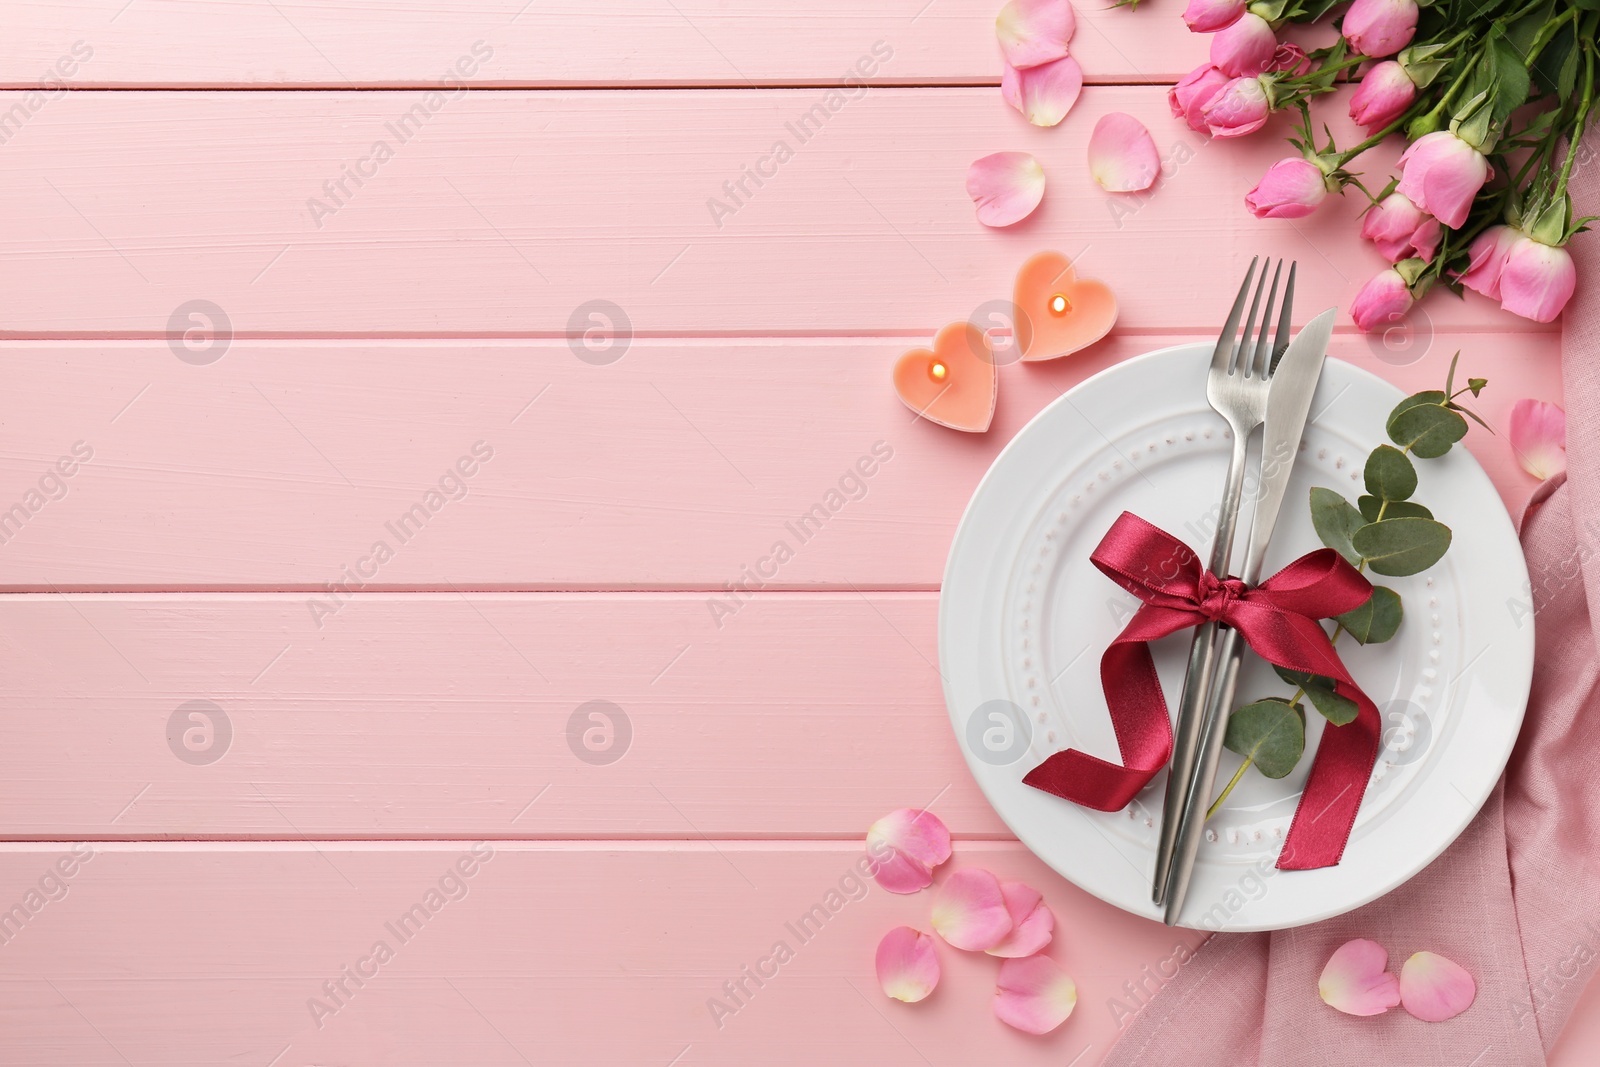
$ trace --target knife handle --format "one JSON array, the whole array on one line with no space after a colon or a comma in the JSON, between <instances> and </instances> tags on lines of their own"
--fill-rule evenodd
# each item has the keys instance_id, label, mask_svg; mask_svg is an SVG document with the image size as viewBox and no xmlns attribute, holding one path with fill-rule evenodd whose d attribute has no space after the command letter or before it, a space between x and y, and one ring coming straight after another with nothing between
<instances>
[{"instance_id":1,"label":"knife handle","mask_svg":"<svg viewBox=\"0 0 1600 1067\"><path fill-rule=\"evenodd\" d=\"M1193 779L1207 699L1212 688L1213 655L1219 627L1213 622L1206 622L1195 629L1176 720L1173 752L1166 789L1159 846L1152 888L1152 901L1159 905L1164 903L1188 784Z\"/></svg>"},{"instance_id":2,"label":"knife handle","mask_svg":"<svg viewBox=\"0 0 1600 1067\"><path fill-rule=\"evenodd\" d=\"M1217 639L1215 688L1203 716L1194 777L1182 807L1166 896L1165 922L1168 926L1177 924L1190 885L1222 754L1230 711L1237 688L1244 647L1237 629L1222 628Z\"/></svg>"}]
</instances>

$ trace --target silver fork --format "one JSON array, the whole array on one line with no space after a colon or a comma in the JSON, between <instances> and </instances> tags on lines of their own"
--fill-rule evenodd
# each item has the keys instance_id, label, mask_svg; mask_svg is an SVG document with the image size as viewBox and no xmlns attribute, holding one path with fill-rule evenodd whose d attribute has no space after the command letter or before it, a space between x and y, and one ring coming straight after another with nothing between
<instances>
[{"instance_id":1,"label":"silver fork","mask_svg":"<svg viewBox=\"0 0 1600 1067\"><path fill-rule=\"evenodd\" d=\"M1256 280L1257 257L1251 264L1214 349L1207 382L1207 398L1212 408L1228 422L1232 437L1232 449L1208 569L1222 577L1230 574L1234 539L1242 497L1249 439L1263 421L1276 356L1287 346L1290 333L1292 289L1283 303L1274 344L1268 345L1268 332L1277 298L1282 261L1278 261L1263 310L1262 303L1270 257ZM1218 626L1209 622L1196 628L1179 706L1152 893L1156 905L1165 902L1182 811L1188 787L1196 772L1205 710L1213 687ZM1252 280L1257 282L1243 331L1236 334ZM1259 311L1261 327L1252 345Z\"/></svg>"}]
</instances>

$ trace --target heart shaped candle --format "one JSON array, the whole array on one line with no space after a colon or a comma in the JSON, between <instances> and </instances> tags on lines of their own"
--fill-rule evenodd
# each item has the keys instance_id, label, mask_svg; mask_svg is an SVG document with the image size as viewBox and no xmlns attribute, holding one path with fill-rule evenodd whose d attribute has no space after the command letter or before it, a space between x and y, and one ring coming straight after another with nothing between
<instances>
[{"instance_id":1,"label":"heart shaped candle","mask_svg":"<svg viewBox=\"0 0 1600 1067\"><path fill-rule=\"evenodd\" d=\"M914 349L901 356L894 368L894 385L902 401L915 412L931 421L950 428L973 433L987 431L992 419L997 395L997 376L989 342L985 334L970 322L948 324L937 335L932 349Z\"/></svg>"},{"instance_id":2,"label":"heart shaped candle","mask_svg":"<svg viewBox=\"0 0 1600 1067\"><path fill-rule=\"evenodd\" d=\"M1044 252L1034 256L1023 265L1016 278L1013 301L1017 309L1017 341L1024 361L1038 361L1058 358L1075 352L1103 338L1115 322L1117 314L1116 300L1110 289L1099 281L1077 278L1070 262L1058 252Z\"/></svg>"}]
</instances>

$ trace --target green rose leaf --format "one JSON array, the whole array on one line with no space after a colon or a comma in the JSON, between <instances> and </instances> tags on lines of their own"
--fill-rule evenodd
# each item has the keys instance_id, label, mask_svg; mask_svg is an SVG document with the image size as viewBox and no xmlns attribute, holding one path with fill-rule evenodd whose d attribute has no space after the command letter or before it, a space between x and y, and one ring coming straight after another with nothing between
<instances>
[{"instance_id":1,"label":"green rose leaf","mask_svg":"<svg viewBox=\"0 0 1600 1067\"><path fill-rule=\"evenodd\" d=\"M1310 503L1313 525L1323 544L1337 551L1352 565L1360 564L1360 555L1352 545L1351 536L1368 522L1362 514L1337 492L1321 487L1313 487L1310 492Z\"/></svg>"},{"instance_id":2,"label":"green rose leaf","mask_svg":"<svg viewBox=\"0 0 1600 1067\"><path fill-rule=\"evenodd\" d=\"M1466 435L1468 427L1465 417L1446 407L1431 405L1417 405L1391 415L1387 429L1392 440L1403 447L1409 447L1413 454L1421 458L1436 458L1448 452L1454 444Z\"/></svg>"},{"instance_id":3,"label":"green rose leaf","mask_svg":"<svg viewBox=\"0 0 1600 1067\"><path fill-rule=\"evenodd\" d=\"M1282 700L1268 699L1249 704L1235 711L1229 719L1224 739L1227 748L1249 759L1268 778L1281 778L1290 773L1303 755L1305 744L1303 710L1297 705L1292 707Z\"/></svg>"},{"instance_id":4,"label":"green rose leaf","mask_svg":"<svg viewBox=\"0 0 1600 1067\"><path fill-rule=\"evenodd\" d=\"M1342 726L1354 720L1358 714L1359 708L1355 701L1335 692L1330 688L1314 687L1306 690L1306 694L1316 709L1333 725Z\"/></svg>"},{"instance_id":5,"label":"green rose leaf","mask_svg":"<svg viewBox=\"0 0 1600 1067\"><path fill-rule=\"evenodd\" d=\"M1341 626L1358 642L1364 645L1386 642L1394 636L1402 622L1403 608L1400 596L1388 587L1375 584L1372 595L1366 603L1359 607L1336 617Z\"/></svg>"},{"instance_id":6,"label":"green rose leaf","mask_svg":"<svg viewBox=\"0 0 1600 1067\"><path fill-rule=\"evenodd\" d=\"M1351 538L1352 545L1373 571L1385 576L1403 576L1419 573L1436 563L1448 550L1452 536L1450 528L1432 519L1408 517L1367 524L1356 531Z\"/></svg>"},{"instance_id":7,"label":"green rose leaf","mask_svg":"<svg viewBox=\"0 0 1600 1067\"><path fill-rule=\"evenodd\" d=\"M1421 504L1411 501L1390 501L1385 509L1384 502L1375 496L1364 495L1358 498L1357 505L1363 518L1369 523L1378 521L1378 515L1381 508L1385 519L1408 517L1433 518L1431 511Z\"/></svg>"},{"instance_id":8,"label":"green rose leaf","mask_svg":"<svg viewBox=\"0 0 1600 1067\"><path fill-rule=\"evenodd\" d=\"M1380 445L1370 454L1365 467L1365 483L1368 493L1389 501L1406 500L1417 488L1417 474L1409 458L1400 450L1389 445Z\"/></svg>"}]
</instances>

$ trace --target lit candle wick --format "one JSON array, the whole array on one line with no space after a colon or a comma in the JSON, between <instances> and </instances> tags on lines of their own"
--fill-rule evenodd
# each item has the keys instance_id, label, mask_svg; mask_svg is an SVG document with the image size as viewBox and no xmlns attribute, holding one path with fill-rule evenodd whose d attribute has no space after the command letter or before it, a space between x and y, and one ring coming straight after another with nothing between
<instances>
[{"instance_id":1,"label":"lit candle wick","mask_svg":"<svg viewBox=\"0 0 1600 1067\"><path fill-rule=\"evenodd\" d=\"M943 381L947 375L947 368L942 362L935 362L930 367L930 375L934 381L939 382Z\"/></svg>"},{"instance_id":2,"label":"lit candle wick","mask_svg":"<svg viewBox=\"0 0 1600 1067\"><path fill-rule=\"evenodd\" d=\"M1063 315L1072 308L1066 296L1062 294L1054 294L1050 300L1049 304L1049 308L1052 314L1058 315Z\"/></svg>"}]
</instances>

